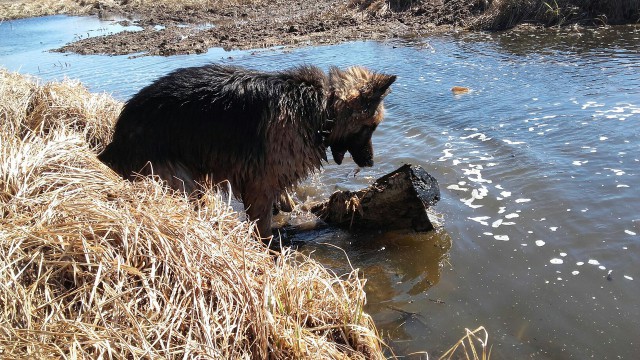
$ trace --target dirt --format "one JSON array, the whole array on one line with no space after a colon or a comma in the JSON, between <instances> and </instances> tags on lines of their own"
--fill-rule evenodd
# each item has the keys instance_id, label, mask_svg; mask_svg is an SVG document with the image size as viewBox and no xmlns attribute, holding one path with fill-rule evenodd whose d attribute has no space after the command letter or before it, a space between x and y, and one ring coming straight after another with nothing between
<instances>
[{"instance_id":1,"label":"dirt","mask_svg":"<svg viewBox=\"0 0 640 360\"><path fill-rule=\"evenodd\" d=\"M379 40L392 38L422 36L435 32L447 31L462 25L477 13L480 2L471 1L423 2L419 6L391 8L388 1L286 0L270 1L244 1L237 4L210 2L209 7L199 6L170 6L163 3L149 7L127 5L127 0L108 7L99 6L93 9L92 13L102 18L124 17L130 24L142 27L140 31L128 31L102 36L82 39L66 45L54 51L84 54L135 55L168 55L202 53L213 47L220 47L226 49L254 49L278 46L293 47L332 44L346 41L370 39Z\"/></svg>"}]
</instances>

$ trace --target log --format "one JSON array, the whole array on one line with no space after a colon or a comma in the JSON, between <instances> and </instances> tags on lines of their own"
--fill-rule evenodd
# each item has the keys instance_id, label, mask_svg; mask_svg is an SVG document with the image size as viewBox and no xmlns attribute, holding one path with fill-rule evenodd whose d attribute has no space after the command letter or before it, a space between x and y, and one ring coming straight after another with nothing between
<instances>
[{"instance_id":1,"label":"log","mask_svg":"<svg viewBox=\"0 0 640 360\"><path fill-rule=\"evenodd\" d=\"M430 220L427 212L428 208L436 204L440 199L440 193L437 180L429 174L420 166L406 164L398 169L376 180L374 184L364 189L357 191L338 191L332 194L329 199L312 207L311 212L330 225L356 230L386 230L409 229L422 232L434 229L434 225Z\"/></svg>"}]
</instances>

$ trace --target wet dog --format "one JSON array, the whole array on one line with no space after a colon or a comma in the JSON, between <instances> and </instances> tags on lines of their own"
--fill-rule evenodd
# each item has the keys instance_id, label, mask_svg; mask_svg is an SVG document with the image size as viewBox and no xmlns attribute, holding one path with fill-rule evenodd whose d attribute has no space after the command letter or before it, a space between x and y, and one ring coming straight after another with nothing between
<instances>
[{"instance_id":1,"label":"wet dog","mask_svg":"<svg viewBox=\"0 0 640 360\"><path fill-rule=\"evenodd\" d=\"M333 67L326 73L314 66L303 66L279 72L261 72L232 66L208 65L177 70L157 80L133 96L125 105L115 125L113 140L98 157L127 180L139 175L157 175L172 188L191 194L198 190L198 186L208 181L214 184L228 179L234 194L241 198L250 219L256 220L261 237L271 236L272 204L282 193L321 167L329 147L336 163L341 164L347 151L359 167L373 166L372 134L383 118L383 101L396 77L373 72L361 67L351 67L344 70Z\"/></svg>"}]
</instances>

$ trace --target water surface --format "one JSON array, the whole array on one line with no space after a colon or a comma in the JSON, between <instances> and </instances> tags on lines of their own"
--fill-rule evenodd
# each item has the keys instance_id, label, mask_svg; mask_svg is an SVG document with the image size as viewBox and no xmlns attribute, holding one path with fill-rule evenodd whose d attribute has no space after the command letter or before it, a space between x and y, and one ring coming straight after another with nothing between
<instances>
[{"instance_id":1,"label":"water surface","mask_svg":"<svg viewBox=\"0 0 640 360\"><path fill-rule=\"evenodd\" d=\"M67 77L80 80L93 91L107 91L122 101L161 75L176 68L218 62L272 70L310 62L325 69L332 65L345 66L358 64L399 76L385 102L388 116L374 136L377 165L354 176L355 164L348 159L342 166L331 164L304 184L296 193L301 200L322 199L336 189L358 189L407 162L421 165L439 181L443 199L435 207L445 223L439 232L424 234L380 234L356 236L332 229L298 236L308 244L302 249L334 269L353 267L360 268L367 279L368 309L398 356L428 350L434 355L444 351L468 329L483 325L489 330L493 359L635 359L640 351L640 190L640 31L634 27L490 34L460 34L385 42L358 42L314 48L227 52L214 48L206 54L173 57L79 56L46 52L76 38L124 29L95 19L57 16L0 23L0 66L50 80ZM457 85L471 88L468 94L452 95L450 88Z\"/></svg>"}]
</instances>

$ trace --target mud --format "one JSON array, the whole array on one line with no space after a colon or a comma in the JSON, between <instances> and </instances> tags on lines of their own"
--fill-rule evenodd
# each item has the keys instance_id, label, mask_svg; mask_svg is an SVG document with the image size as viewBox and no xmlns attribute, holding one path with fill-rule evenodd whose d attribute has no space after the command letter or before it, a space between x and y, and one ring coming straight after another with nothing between
<instances>
[{"instance_id":1,"label":"mud","mask_svg":"<svg viewBox=\"0 0 640 360\"><path fill-rule=\"evenodd\" d=\"M93 9L92 13L102 18L124 17L132 24L144 28L139 31L129 31L102 36L82 39L64 46L54 51L88 54L125 55L168 55L202 53L213 47L228 49L256 49L276 46L293 47L332 44L347 41L366 39L384 40L389 38L423 36L435 32L449 31L464 24L478 10L476 5L464 5L470 2L458 1L414 6L409 9L392 8L385 1L341 1L331 0L303 1L277 0L273 1L251 1L233 5L213 3L207 7L168 7L162 4L151 7L137 7L119 4L108 8L102 7Z\"/></svg>"}]
</instances>

